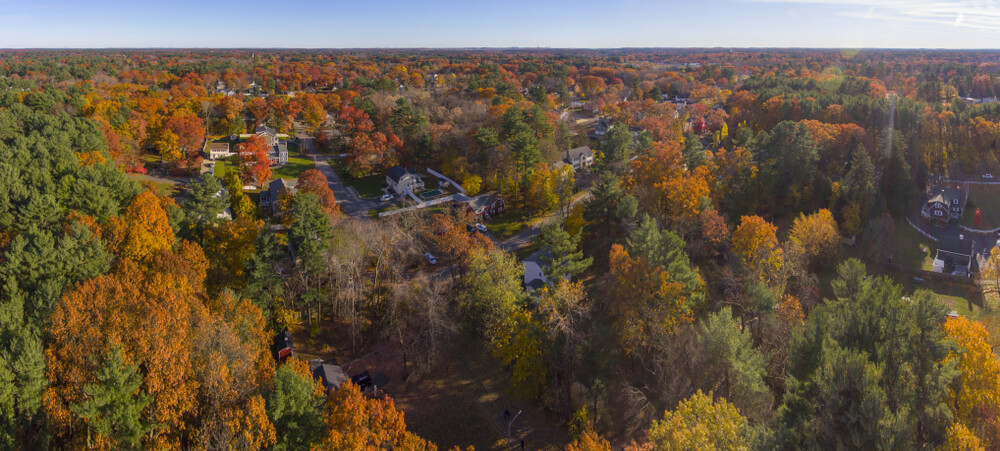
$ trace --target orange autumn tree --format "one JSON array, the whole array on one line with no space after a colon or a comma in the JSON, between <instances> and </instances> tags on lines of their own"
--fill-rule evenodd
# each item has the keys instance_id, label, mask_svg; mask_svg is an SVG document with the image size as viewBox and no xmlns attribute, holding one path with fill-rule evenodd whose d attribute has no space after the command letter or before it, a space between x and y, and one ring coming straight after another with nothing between
<instances>
[{"instance_id":1,"label":"orange autumn tree","mask_svg":"<svg viewBox=\"0 0 1000 451\"><path fill-rule=\"evenodd\" d=\"M759 216L743 216L739 225L733 233L732 238L733 249L739 255L746 266L755 276L764 280L773 278L781 269L783 265L783 252L778 246L778 241L776 235L777 228Z\"/></svg>"},{"instance_id":2,"label":"orange autumn tree","mask_svg":"<svg viewBox=\"0 0 1000 451\"><path fill-rule=\"evenodd\" d=\"M196 320L191 341L192 364L199 389L199 408L198 425L193 432L193 439L205 449L262 449L276 443L276 430L268 418L259 388L268 384L274 371L274 364L269 351L269 337L265 330L266 320L261 310L248 300L238 300L229 292L224 292L221 296L193 309Z\"/></svg>"},{"instance_id":3,"label":"orange autumn tree","mask_svg":"<svg viewBox=\"0 0 1000 451\"><path fill-rule=\"evenodd\" d=\"M85 422L74 414L72 406L80 404L86 397L83 387L94 382L102 354L112 346L121 346L125 363L142 366L142 390L154 400L143 412L144 424L158 424L144 435L144 443L151 448L175 447L179 445L186 418L195 411L197 387L190 358L193 294L187 282L165 273L146 272L140 265L129 260L121 260L115 273L101 276L79 284L64 295L52 315L49 328L50 344L46 352L49 386L45 393L45 410L55 436L70 448L82 448L88 436Z\"/></svg>"},{"instance_id":4,"label":"orange autumn tree","mask_svg":"<svg viewBox=\"0 0 1000 451\"><path fill-rule=\"evenodd\" d=\"M435 445L406 430L403 412L397 410L391 398L367 398L362 395L357 385L347 381L332 394L328 402L325 423L328 430L321 444L312 446L311 450L356 450L395 449L436 451Z\"/></svg>"},{"instance_id":5,"label":"orange autumn tree","mask_svg":"<svg viewBox=\"0 0 1000 451\"><path fill-rule=\"evenodd\" d=\"M339 215L339 206L336 202L335 196L329 185L328 181L324 174L316 169L310 169L301 173L296 185L297 192L307 192L315 194L319 199L323 209L330 217L336 219Z\"/></svg>"},{"instance_id":6,"label":"orange autumn tree","mask_svg":"<svg viewBox=\"0 0 1000 451\"><path fill-rule=\"evenodd\" d=\"M442 214L438 214L433 217L427 236L430 240L448 256L453 265L463 268L469 264L473 251L480 248L491 249L494 245L485 235L477 233L469 233L463 224L471 224L473 218L471 214L456 218Z\"/></svg>"},{"instance_id":7,"label":"orange autumn tree","mask_svg":"<svg viewBox=\"0 0 1000 451\"><path fill-rule=\"evenodd\" d=\"M258 186L263 186L270 178L272 174L270 167L269 149L264 138L258 135L253 135L244 142L240 143L238 147L238 152L240 160L241 172L241 179L247 181L251 181Z\"/></svg>"},{"instance_id":8,"label":"orange autumn tree","mask_svg":"<svg viewBox=\"0 0 1000 451\"><path fill-rule=\"evenodd\" d=\"M693 321L693 315L687 302L687 287L682 283L671 280L669 273L657 266L651 264L642 257L632 257L625 248L618 244L614 244L609 254L609 269L607 280L610 308L616 322L620 340L624 349L631 354L660 349L666 345L667 339L679 326Z\"/></svg>"},{"instance_id":9,"label":"orange autumn tree","mask_svg":"<svg viewBox=\"0 0 1000 451\"><path fill-rule=\"evenodd\" d=\"M705 200L709 198L708 173L704 166L689 172L685 167L680 144L676 142L655 142L650 154L639 158L631 163L632 170L623 180L623 184L636 198L644 210L654 213L660 218L670 223L691 226L695 225Z\"/></svg>"},{"instance_id":10,"label":"orange autumn tree","mask_svg":"<svg viewBox=\"0 0 1000 451\"><path fill-rule=\"evenodd\" d=\"M127 207L121 217L112 217L105 226L104 236L109 248L117 253L120 257L136 261L143 261L150 257L155 251L172 248L175 241L175 235L169 223L166 207L173 203L173 199L163 198L147 191L137 195Z\"/></svg>"}]
</instances>

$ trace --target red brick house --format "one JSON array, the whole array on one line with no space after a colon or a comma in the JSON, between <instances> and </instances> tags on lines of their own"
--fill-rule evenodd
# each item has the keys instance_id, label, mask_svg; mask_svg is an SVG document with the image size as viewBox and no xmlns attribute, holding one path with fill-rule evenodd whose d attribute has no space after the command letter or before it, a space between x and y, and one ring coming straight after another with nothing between
<instances>
[{"instance_id":1,"label":"red brick house","mask_svg":"<svg viewBox=\"0 0 1000 451\"><path fill-rule=\"evenodd\" d=\"M497 215L505 211L506 205L505 200L492 194L484 194L461 202L467 207L471 213L475 214L477 218L489 218Z\"/></svg>"}]
</instances>

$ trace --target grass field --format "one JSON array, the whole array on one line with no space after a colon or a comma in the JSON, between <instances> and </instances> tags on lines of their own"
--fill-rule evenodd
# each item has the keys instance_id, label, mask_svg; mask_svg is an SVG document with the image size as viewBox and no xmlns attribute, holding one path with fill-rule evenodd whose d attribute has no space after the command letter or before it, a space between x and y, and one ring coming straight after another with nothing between
<instances>
[{"instance_id":1,"label":"grass field","mask_svg":"<svg viewBox=\"0 0 1000 451\"><path fill-rule=\"evenodd\" d=\"M488 226L491 233L498 238L505 239L514 235L521 231L528 225L529 215L525 210L518 208L511 208L489 220Z\"/></svg>"},{"instance_id":2,"label":"grass field","mask_svg":"<svg viewBox=\"0 0 1000 451\"><path fill-rule=\"evenodd\" d=\"M982 211L983 223L977 228L990 229L1000 227L1000 185L970 185L969 190L969 201L967 205L966 213L962 217L961 224L970 227L975 227L974 221L976 208L978 208Z\"/></svg>"},{"instance_id":3,"label":"grass field","mask_svg":"<svg viewBox=\"0 0 1000 451\"><path fill-rule=\"evenodd\" d=\"M272 178L282 178L297 179L301 173L307 170L315 168L315 162L310 159L299 157L292 157L290 156L287 164L283 166L272 169Z\"/></svg>"},{"instance_id":4,"label":"grass field","mask_svg":"<svg viewBox=\"0 0 1000 451\"><path fill-rule=\"evenodd\" d=\"M229 166L230 166L228 162L224 160L217 160L215 163L214 174L216 177L221 179L225 176L226 171L230 169Z\"/></svg>"},{"instance_id":5,"label":"grass field","mask_svg":"<svg viewBox=\"0 0 1000 451\"><path fill-rule=\"evenodd\" d=\"M354 188L362 198L371 198L381 196L383 193L381 189L386 180L385 175L378 174L360 178L357 178L346 182L346 185Z\"/></svg>"}]
</instances>

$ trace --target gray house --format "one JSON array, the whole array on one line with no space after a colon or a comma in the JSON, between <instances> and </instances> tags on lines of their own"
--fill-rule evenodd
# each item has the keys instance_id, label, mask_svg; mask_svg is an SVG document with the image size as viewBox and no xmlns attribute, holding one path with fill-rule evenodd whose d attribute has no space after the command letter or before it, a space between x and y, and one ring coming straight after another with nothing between
<instances>
[{"instance_id":1,"label":"gray house","mask_svg":"<svg viewBox=\"0 0 1000 451\"><path fill-rule=\"evenodd\" d=\"M290 180L282 178L269 182L268 189L260 192L260 205L263 207L269 207L274 205L279 199L282 192L287 192L294 195L297 192Z\"/></svg>"}]
</instances>

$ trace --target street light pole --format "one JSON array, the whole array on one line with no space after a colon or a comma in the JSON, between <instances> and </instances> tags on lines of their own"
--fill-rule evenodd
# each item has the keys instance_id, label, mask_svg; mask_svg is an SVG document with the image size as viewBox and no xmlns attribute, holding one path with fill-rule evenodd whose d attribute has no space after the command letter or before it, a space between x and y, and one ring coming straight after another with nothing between
<instances>
[{"instance_id":1,"label":"street light pole","mask_svg":"<svg viewBox=\"0 0 1000 451\"><path fill-rule=\"evenodd\" d=\"M510 436L511 425L522 412L520 409L508 423L507 432L507 447L508 451L511 447Z\"/></svg>"}]
</instances>

